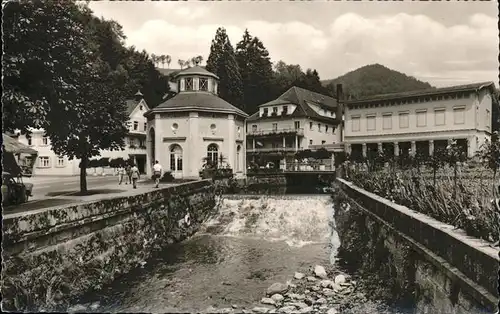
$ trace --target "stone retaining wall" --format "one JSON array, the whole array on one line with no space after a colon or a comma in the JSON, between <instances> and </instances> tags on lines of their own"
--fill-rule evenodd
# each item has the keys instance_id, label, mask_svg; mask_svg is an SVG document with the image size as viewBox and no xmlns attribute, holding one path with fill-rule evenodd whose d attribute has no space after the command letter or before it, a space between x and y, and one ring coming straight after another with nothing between
<instances>
[{"instance_id":1,"label":"stone retaining wall","mask_svg":"<svg viewBox=\"0 0 500 314\"><path fill-rule=\"evenodd\" d=\"M355 207L352 211L359 208L363 215L347 223L338 218L337 223L346 224L344 230L339 231L341 241L345 243L357 238L358 242L369 242L370 246L382 245L382 259L396 270L393 275L403 278L408 289L413 290L418 313L475 313L480 310L495 311L497 306L497 278L499 261L498 252L484 241L466 236L464 232L457 230L452 226L443 223L366 191L342 179L336 179L341 193L344 193ZM413 253L402 257L403 247L408 247ZM347 210L339 207L337 215L346 215ZM358 252L360 256L365 254L362 258L367 258L366 252ZM400 275L401 270L406 273ZM356 224L363 226L352 226ZM352 213L350 215L360 215Z\"/></svg>"},{"instance_id":2,"label":"stone retaining wall","mask_svg":"<svg viewBox=\"0 0 500 314\"><path fill-rule=\"evenodd\" d=\"M177 185L138 195L108 199L65 207L51 208L35 212L4 216L3 227L3 261L2 276L4 280L2 290L4 309L12 311L35 311L61 306L67 300L90 290L99 289L102 285L111 281L118 275L126 273L131 269L144 263L153 252L175 242L180 241L196 232L201 223L216 211L214 185L207 180Z\"/></svg>"}]
</instances>

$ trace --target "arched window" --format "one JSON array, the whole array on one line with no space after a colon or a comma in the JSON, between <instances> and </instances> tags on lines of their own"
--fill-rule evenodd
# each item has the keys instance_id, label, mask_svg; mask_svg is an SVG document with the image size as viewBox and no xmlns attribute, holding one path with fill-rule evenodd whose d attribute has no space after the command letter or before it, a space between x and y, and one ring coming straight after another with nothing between
<instances>
[{"instance_id":1,"label":"arched window","mask_svg":"<svg viewBox=\"0 0 500 314\"><path fill-rule=\"evenodd\" d=\"M179 145L175 144L171 146L170 153L170 170L174 172L177 171L182 171L183 167L182 158L182 149Z\"/></svg>"},{"instance_id":2,"label":"arched window","mask_svg":"<svg viewBox=\"0 0 500 314\"><path fill-rule=\"evenodd\" d=\"M207 163L210 163L216 165L218 162L218 146L215 144L210 144L207 149Z\"/></svg>"}]
</instances>

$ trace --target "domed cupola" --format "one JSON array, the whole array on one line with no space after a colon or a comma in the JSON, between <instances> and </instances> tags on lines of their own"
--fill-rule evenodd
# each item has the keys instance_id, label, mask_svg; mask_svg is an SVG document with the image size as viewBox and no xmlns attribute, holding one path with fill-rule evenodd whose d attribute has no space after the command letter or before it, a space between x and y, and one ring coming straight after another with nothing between
<instances>
[{"instance_id":1,"label":"domed cupola","mask_svg":"<svg viewBox=\"0 0 500 314\"><path fill-rule=\"evenodd\" d=\"M218 83L219 77L216 75L197 65L196 66L188 68L178 73L175 77L177 83L179 93L191 93L195 92L206 93L211 93L217 95L218 91Z\"/></svg>"}]
</instances>

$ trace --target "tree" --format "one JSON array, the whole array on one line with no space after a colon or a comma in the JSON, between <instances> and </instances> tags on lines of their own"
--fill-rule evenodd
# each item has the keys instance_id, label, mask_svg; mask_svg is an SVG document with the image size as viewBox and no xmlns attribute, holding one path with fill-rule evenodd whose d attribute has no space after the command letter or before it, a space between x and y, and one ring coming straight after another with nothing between
<instances>
[{"instance_id":1,"label":"tree","mask_svg":"<svg viewBox=\"0 0 500 314\"><path fill-rule=\"evenodd\" d=\"M181 68L182 70L185 65L185 61L180 59L179 58L178 63Z\"/></svg>"},{"instance_id":2,"label":"tree","mask_svg":"<svg viewBox=\"0 0 500 314\"><path fill-rule=\"evenodd\" d=\"M207 61L206 69L209 71L214 73L219 76L219 96L230 103L241 109L244 109L243 98L243 90L242 81L234 50L224 28L218 28L214 40L212 40L211 51Z\"/></svg>"},{"instance_id":3,"label":"tree","mask_svg":"<svg viewBox=\"0 0 500 314\"><path fill-rule=\"evenodd\" d=\"M170 55L166 55L166 60L165 58L168 68L170 67L171 60L171 56Z\"/></svg>"},{"instance_id":4,"label":"tree","mask_svg":"<svg viewBox=\"0 0 500 314\"><path fill-rule=\"evenodd\" d=\"M236 46L236 58L242 79L243 89L243 101L245 105L245 109L248 114L252 114L256 112L258 106L273 99L275 95L272 92L273 73L272 66L268 52L261 41L256 37L252 37L246 29L242 39Z\"/></svg>"}]
</instances>

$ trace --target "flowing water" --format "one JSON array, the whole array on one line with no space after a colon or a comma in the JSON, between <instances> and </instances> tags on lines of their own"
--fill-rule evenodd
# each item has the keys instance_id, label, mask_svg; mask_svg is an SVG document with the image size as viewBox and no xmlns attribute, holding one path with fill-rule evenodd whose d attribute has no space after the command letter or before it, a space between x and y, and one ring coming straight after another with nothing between
<instances>
[{"instance_id":1,"label":"flowing water","mask_svg":"<svg viewBox=\"0 0 500 314\"><path fill-rule=\"evenodd\" d=\"M295 271L306 272L316 264L329 265L335 261L335 254L339 244L338 236L333 230L333 211L332 202L329 195L280 195L270 196L234 195L225 197L220 204L219 214L205 224L195 236L181 243L169 246L143 268L130 273L102 290L100 295L88 300L94 303L93 310L101 312L190 312L206 310L210 305L219 308L232 306L247 307L258 304L268 287L275 282L285 282L291 279Z\"/></svg>"}]
</instances>

